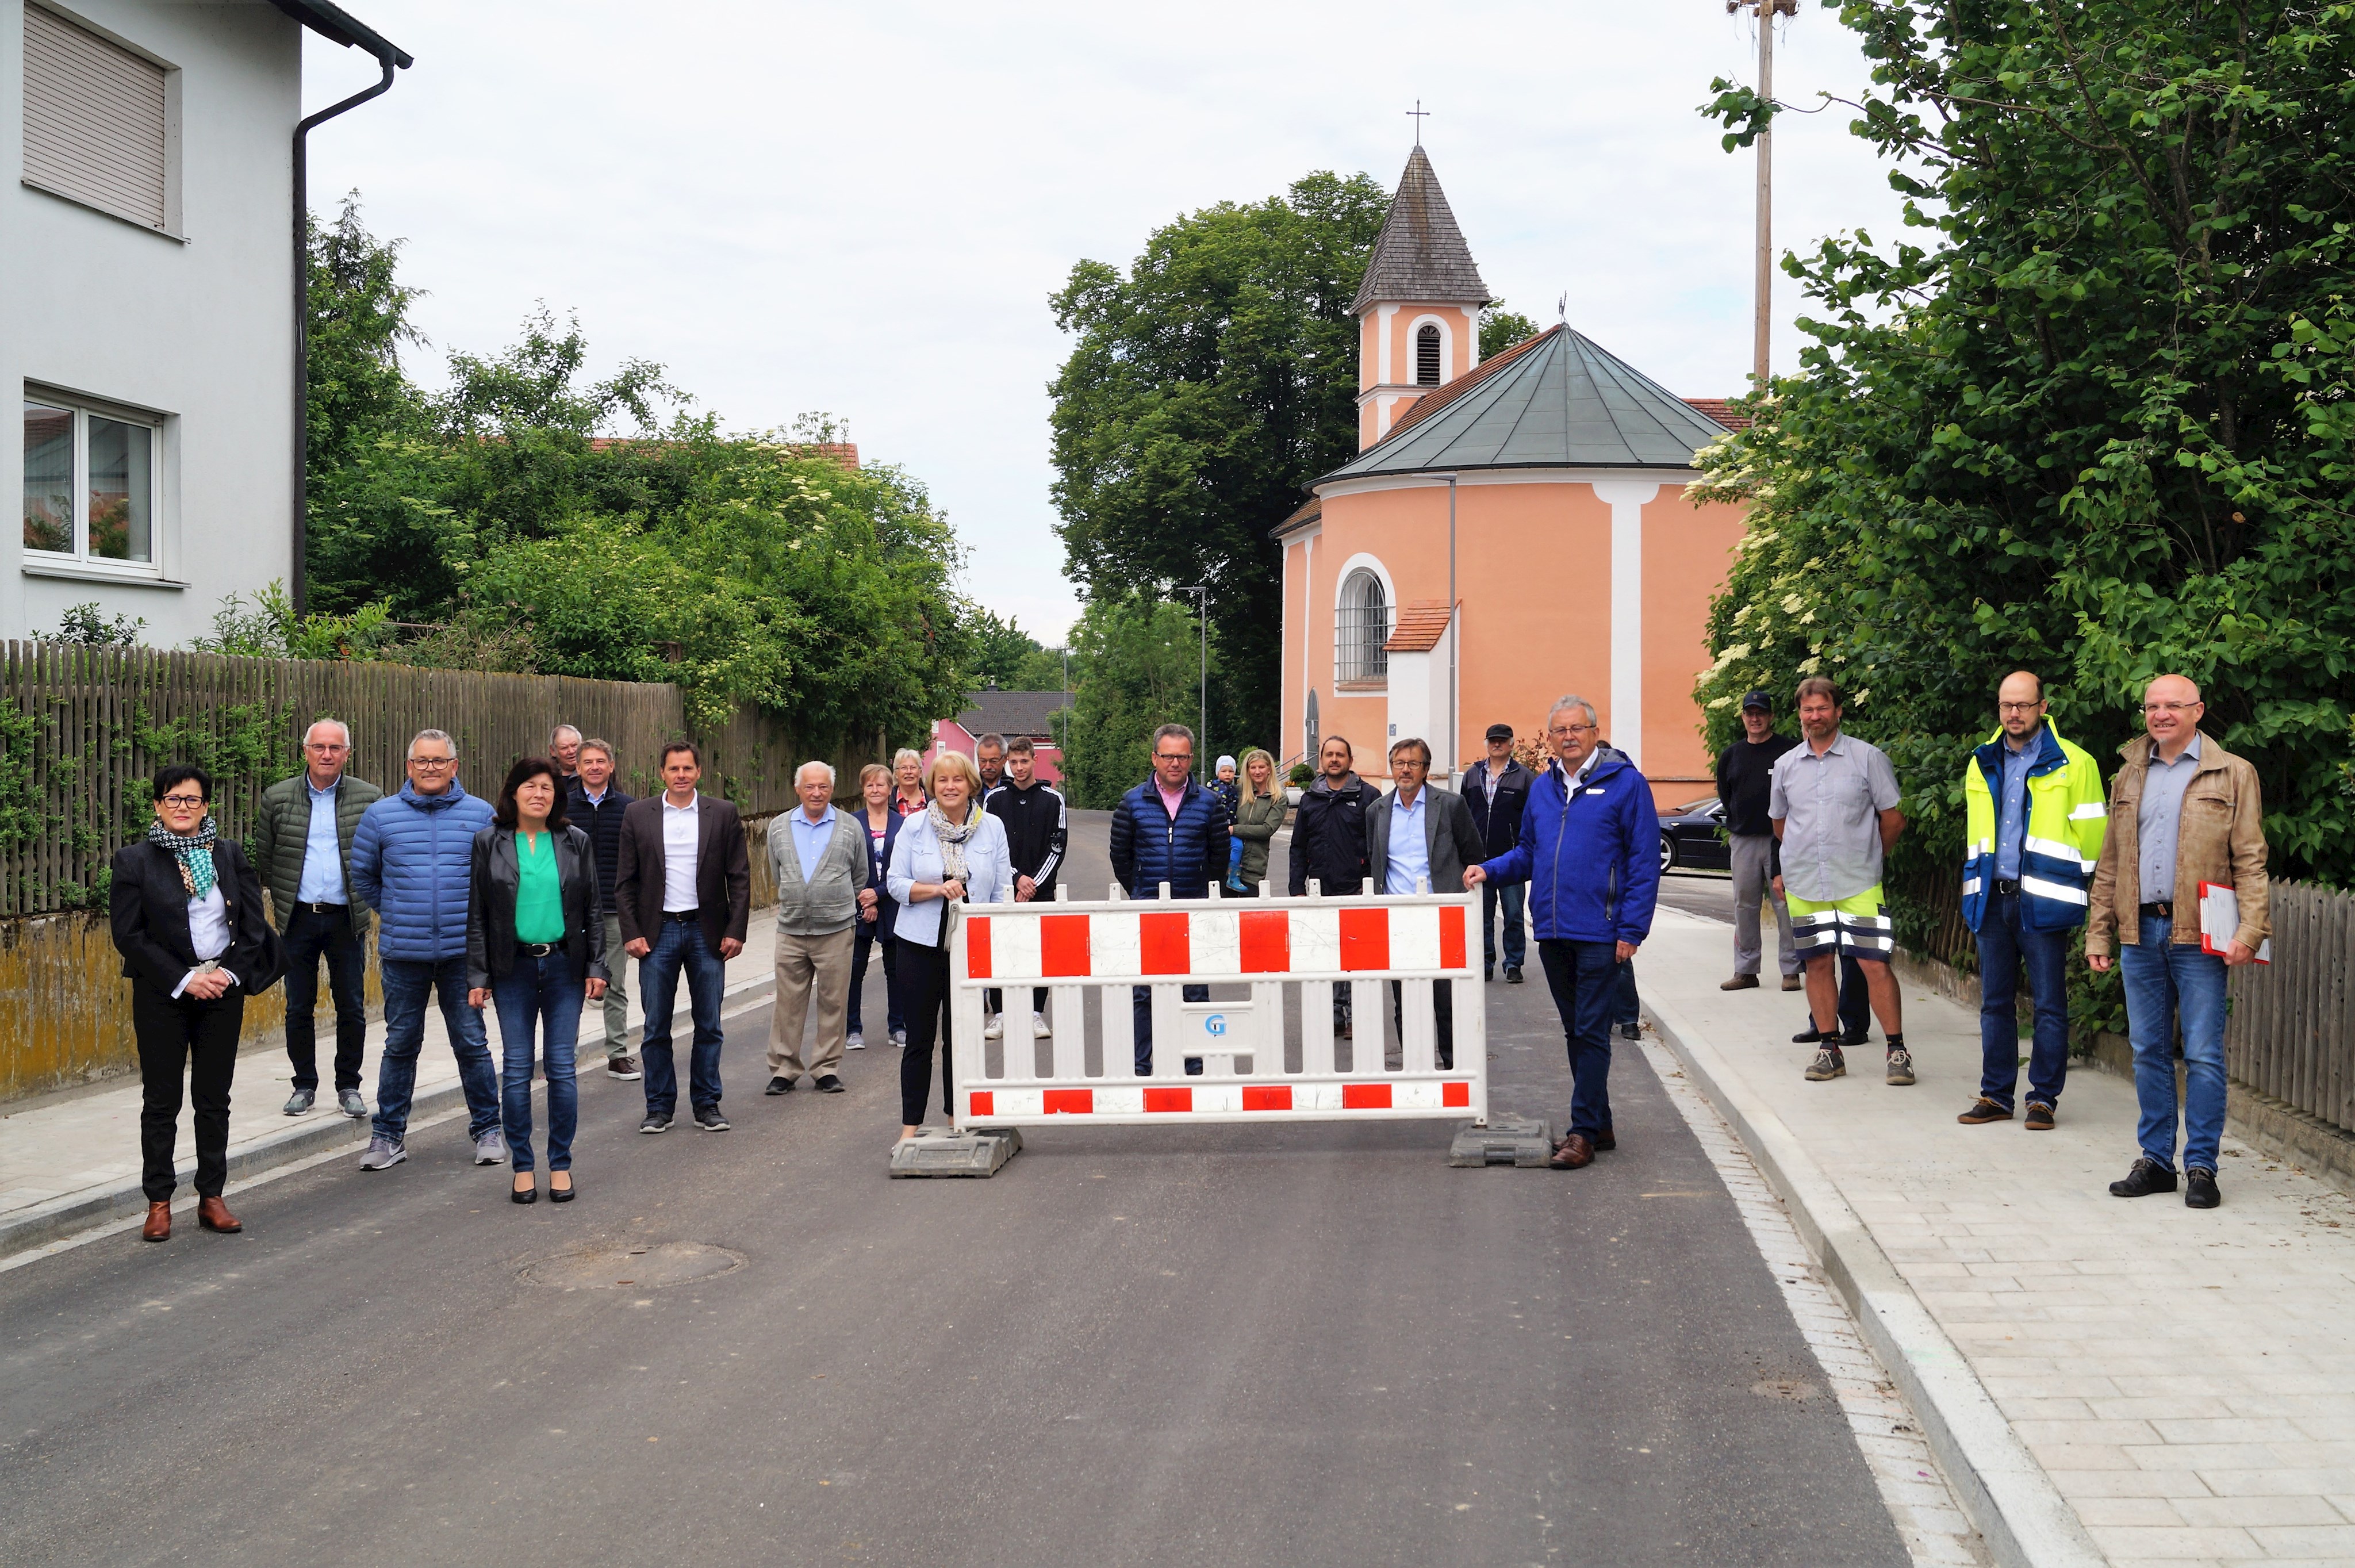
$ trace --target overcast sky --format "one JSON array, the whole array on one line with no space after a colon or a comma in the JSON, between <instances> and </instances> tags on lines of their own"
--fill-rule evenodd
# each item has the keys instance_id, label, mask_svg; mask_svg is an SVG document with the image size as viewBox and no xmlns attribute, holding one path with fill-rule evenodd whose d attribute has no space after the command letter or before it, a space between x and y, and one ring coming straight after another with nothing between
<instances>
[{"instance_id":1,"label":"overcast sky","mask_svg":"<svg viewBox=\"0 0 2355 1568\"><path fill-rule=\"evenodd\" d=\"M505 0L348 0L347 7L417 58L389 93L312 133L312 199L322 211L357 187L374 231L406 240L404 277L430 293L417 317L433 341L411 369L437 382L444 352L504 347L536 301L578 314L599 364L651 357L732 430L765 430L815 410L846 418L867 462L897 464L923 482L969 548L965 591L1052 644L1077 611L1051 523L1047 387L1067 348L1046 303L1081 257L1125 264L1155 225L1219 200L1259 200L1315 168L1396 179L1413 134L1405 111L1423 100L1426 146L1491 292L1545 325L1566 291L1570 323L1683 396L1738 392L1751 363L1752 155L1725 154L1696 108L1715 75L1754 78L1756 25L1713 0L1569 0L1548 5L803 5L794 0L667 0L662 5ZM1776 244L1798 249L1843 228L1894 234L1897 207L1883 173L1838 111L1781 122L1776 148ZM1777 35L1777 96L1812 103L1819 88L1854 97L1867 69L1833 13L1811 3ZM374 79L374 61L312 37L305 42L305 109L321 107ZM1796 293L1778 277L1776 368L1795 364Z\"/></svg>"}]
</instances>

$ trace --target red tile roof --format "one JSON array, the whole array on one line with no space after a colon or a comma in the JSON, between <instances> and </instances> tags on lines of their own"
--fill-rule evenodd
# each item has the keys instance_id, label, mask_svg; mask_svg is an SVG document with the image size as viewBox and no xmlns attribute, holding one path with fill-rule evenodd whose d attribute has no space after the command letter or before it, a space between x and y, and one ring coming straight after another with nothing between
<instances>
[{"instance_id":1,"label":"red tile roof","mask_svg":"<svg viewBox=\"0 0 2355 1568\"><path fill-rule=\"evenodd\" d=\"M1752 416L1732 411L1729 400L1719 398L1699 398L1688 397L1681 400L1728 429L1737 431L1748 428L1753 422Z\"/></svg>"},{"instance_id":2,"label":"red tile roof","mask_svg":"<svg viewBox=\"0 0 2355 1568\"><path fill-rule=\"evenodd\" d=\"M1423 600L1413 602L1402 609L1384 650L1392 653L1426 653L1433 650L1445 633L1452 618L1448 602L1438 600Z\"/></svg>"}]
</instances>

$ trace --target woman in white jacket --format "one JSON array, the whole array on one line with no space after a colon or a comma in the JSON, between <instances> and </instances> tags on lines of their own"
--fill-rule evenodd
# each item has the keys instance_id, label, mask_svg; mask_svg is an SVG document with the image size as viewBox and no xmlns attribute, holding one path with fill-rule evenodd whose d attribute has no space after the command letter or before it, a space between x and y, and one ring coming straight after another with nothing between
<instances>
[{"instance_id":1,"label":"woman in white jacket","mask_svg":"<svg viewBox=\"0 0 2355 1568\"><path fill-rule=\"evenodd\" d=\"M945 750L934 762L925 780L931 802L906 819L893 845L885 882L900 908L893 940L900 944L898 964L906 1007L907 1045L901 1060L902 1139L918 1132L931 1088L932 1049L936 1037L941 1046L943 1110L951 1114L949 905L953 902L1008 902L1013 898L1010 858L1003 823L980 807L981 780L971 758Z\"/></svg>"}]
</instances>

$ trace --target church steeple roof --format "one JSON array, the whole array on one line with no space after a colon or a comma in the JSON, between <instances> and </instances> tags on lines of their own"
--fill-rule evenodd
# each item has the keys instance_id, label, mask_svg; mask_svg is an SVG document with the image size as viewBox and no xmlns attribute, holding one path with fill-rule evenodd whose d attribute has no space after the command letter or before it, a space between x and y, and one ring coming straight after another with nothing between
<instances>
[{"instance_id":1,"label":"church steeple roof","mask_svg":"<svg viewBox=\"0 0 2355 1568\"><path fill-rule=\"evenodd\" d=\"M1426 155L1419 144L1412 151L1351 309L1354 315L1379 302L1488 303L1491 299Z\"/></svg>"}]
</instances>

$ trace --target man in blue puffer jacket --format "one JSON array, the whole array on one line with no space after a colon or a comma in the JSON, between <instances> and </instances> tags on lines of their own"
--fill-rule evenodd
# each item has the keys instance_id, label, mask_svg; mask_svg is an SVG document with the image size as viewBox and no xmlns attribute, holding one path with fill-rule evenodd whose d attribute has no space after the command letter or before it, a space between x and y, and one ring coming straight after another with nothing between
<instances>
[{"instance_id":1,"label":"man in blue puffer jacket","mask_svg":"<svg viewBox=\"0 0 2355 1568\"><path fill-rule=\"evenodd\" d=\"M1608 1093L1611 1012L1619 971L1648 934L1657 894L1659 831L1649 784L1625 754L1601 745L1594 706L1573 694L1556 700L1548 717L1548 740L1557 760L1531 786L1516 848L1464 873L1466 890L1489 882L1530 882L1529 916L1546 976L1566 1031L1573 1086L1569 1128L1549 1162L1552 1169L1575 1169L1590 1164L1596 1151L1616 1147Z\"/></svg>"},{"instance_id":2,"label":"man in blue puffer jacket","mask_svg":"<svg viewBox=\"0 0 2355 1568\"><path fill-rule=\"evenodd\" d=\"M459 1069L477 1165L506 1160L496 1079L489 1054L483 1014L467 1005L466 938L473 837L495 819L490 803L466 793L456 778L457 752L450 735L425 729L410 742L404 787L369 806L355 831L348 877L353 891L378 912L378 944L386 1029L371 1142L360 1168L380 1170L406 1160L405 1137L428 999L436 993Z\"/></svg>"},{"instance_id":3,"label":"man in blue puffer jacket","mask_svg":"<svg viewBox=\"0 0 2355 1568\"><path fill-rule=\"evenodd\" d=\"M1173 899L1205 899L1227 873L1232 825L1223 802L1191 777L1194 739L1189 727L1165 723L1153 736L1153 775L1123 796L1112 817L1110 852L1114 875L1132 899L1156 899L1166 882ZM1151 987L1135 987L1133 993L1135 1072L1140 1077L1152 1072ZM1185 986L1182 994L1186 1001L1208 1001L1208 986ZM1186 1071L1199 1074L1200 1059L1188 1058Z\"/></svg>"}]
</instances>

